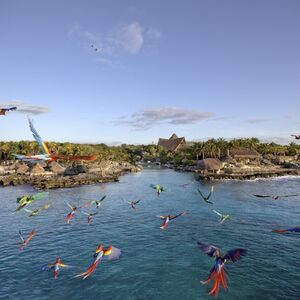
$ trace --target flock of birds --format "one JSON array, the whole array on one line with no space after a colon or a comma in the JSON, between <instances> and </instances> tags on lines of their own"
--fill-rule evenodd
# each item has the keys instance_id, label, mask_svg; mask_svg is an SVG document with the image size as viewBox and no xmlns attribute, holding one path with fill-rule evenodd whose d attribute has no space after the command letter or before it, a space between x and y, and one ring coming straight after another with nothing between
<instances>
[{"instance_id":1,"label":"flock of birds","mask_svg":"<svg viewBox=\"0 0 300 300\"><path fill-rule=\"evenodd\" d=\"M215 263L211 269L207 280L200 282L204 285L214 281L213 285L208 295L218 296L221 285L226 291L228 287L225 265L227 261L235 262L247 254L247 249L237 248L227 251L225 255L222 255L220 249L212 245L205 244L199 241L196 241L200 249L209 256L215 258ZM103 259L111 260L115 260L120 258L122 254L121 250L110 245L106 249L101 243L95 251L92 263L86 271L76 275L76 278L86 279L94 273L97 267ZM29 217L33 217L50 208L51 204L46 204L39 208L32 210L25 208L33 202L46 198L49 192L42 192L31 195L27 195L17 198L18 207L16 211L23 210L27 212ZM92 200L80 207L74 206L65 201L66 205L72 210L66 216L65 221L68 225L75 215L79 211L87 216L87 223L91 223L93 219L98 213L98 211L92 212L81 211L82 208L94 206L99 209L107 196L103 196L100 200ZM29 119L30 128L35 138L43 151L44 155L37 155L38 159L54 160L54 157L48 151L46 146L39 135L34 128L32 123ZM58 278L61 268L67 268L72 266L64 264L59 256L55 261L42 267L42 270L47 271L53 270L54 278ZM158 216L164 223L159 227L163 230L167 229L171 221L187 214L187 211L183 211L175 215L162 215ZM21 241L20 250L24 250L30 241L35 237L36 233L34 228L25 240L20 229L19 234ZM269 195L253 194L258 198L269 198L273 200L278 200L282 198L299 196L299 194L283 195ZM212 186L210 192L206 195L198 188L198 193L206 204L213 205L211 198L215 188ZM221 224L231 219L230 215L221 213L213 208L213 212L218 215ZM291 232L296 233L300 233L300 227L296 227L285 229L276 229L272 232L280 233ZM158 184L151 184L150 187L156 190L157 198L162 193L166 191L166 188ZM133 210L136 210L142 199L127 202ZM17 110L17 107L10 107L8 108L0 108L0 115L4 115L9 111ZM64 159L72 160L80 158L90 160L94 157L64 157ZM19 156L20 159L28 159L36 161L37 157ZM190 185L189 183L176 185L183 188L185 188ZM89 46L98 53L99 49L93 44ZM292 135L299 141L300 135Z\"/></svg>"},{"instance_id":2,"label":"flock of birds","mask_svg":"<svg viewBox=\"0 0 300 300\"><path fill-rule=\"evenodd\" d=\"M232 249L228 251L223 255L217 246L205 244L196 240L197 244L202 251L209 256L215 258L215 263L211 269L208 278L200 283L207 284L214 280L213 286L208 294L218 296L221 285L226 290L228 289L227 278L227 273L225 267L226 262L230 261L234 263L247 254L247 249L239 248ZM106 248L101 243L95 251L92 263L87 270L75 276L77 278L86 279L94 273L97 267L103 259L111 260L115 260L120 258L122 254L121 250L111 245ZM31 195L25 195L17 198L18 205L16 212L23 210L29 213L28 217L33 217L50 208L50 203L34 210L26 209L33 202L44 199L50 194L47 192L41 192ZM98 210L106 198L106 194L99 200L93 200L86 203L79 207L72 205L65 200L66 205L72 210L66 216L65 221L68 225L79 210L87 216L87 223L91 223L94 216L98 214L98 211L92 212L88 212L81 210L93 206ZM63 263L59 256L54 262L43 266L41 270L48 271L53 270L54 278L58 278L61 268L67 268L72 267ZM158 216L164 223L159 227L164 231L168 228L170 221L187 214L187 211L183 211L176 215L162 215ZM34 237L37 234L34 228L26 239L22 235L21 230L19 233L21 240L20 250L23 250ZM213 185L207 196L198 188L198 192L204 202L209 205L214 204L211 200L214 190ZM273 200L277 200L281 198L299 196L299 194L285 195L267 195L253 194L258 198L269 198ZM157 197L168 190L159 184L151 184L150 187L156 191ZM219 216L219 221L222 225L226 221L230 220L229 214L223 214L215 210L211 210ZM300 226L294 228L273 230L273 232L281 233L288 232L300 232ZM138 206L142 199L128 202L130 209L137 210ZM182 184L177 187L185 188L191 184Z\"/></svg>"}]
</instances>

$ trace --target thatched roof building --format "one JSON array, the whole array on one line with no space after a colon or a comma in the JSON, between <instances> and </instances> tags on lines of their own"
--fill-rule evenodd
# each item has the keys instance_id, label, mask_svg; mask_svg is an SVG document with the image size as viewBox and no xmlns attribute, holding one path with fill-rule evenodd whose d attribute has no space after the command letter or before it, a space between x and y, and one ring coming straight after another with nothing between
<instances>
[{"instance_id":1,"label":"thatched roof building","mask_svg":"<svg viewBox=\"0 0 300 300\"><path fill-rule=\"evenodd\" d=\"M22 164L17 168L16 173L19 174L25 174L29 169L29 168L26 164Z\"/></svg>"},{"instance_id":2,"label":"thatched roof building","mask_svg":"<svg viewBox=\"0 0 300 300\"><path fill-rule=\"evenodd\" d=\"M216 158L206 158L208 159L199 160L197 163L197 165L200 170L209 171L218 171L223 168L224 165L225 164L218 159Z\"/></svg>"},{"instance_id":3,"label":"thatched roof building","mask_svg":"<svg viewBox=\"0 0 300 300\"><path fill-rule=\"evenodd\" d=\"M169 139L161 138L159 138L158 145L159 146L161 146L170 151L174 151L175 152L179 150L185 146L186 144L185 138L184 137L180 137L180 138L174 133Z\"/></svg>"},{"instance_id":4,"label":"thatched roof building","mask_svg":"<svg viewBox=\"0 0 300 300\"><path fill-rule=\"evenodd\" d=\"M51 172L59 174L60 173L64 173L65 169L65 168L60 165L60 164L55 161L54 161L49 164L49 168Z\"/></svg>"},{"instance_id":5,"label":"thatched roof building","mask_svg":"<svg viewBox=\"0 0 300 300\"><path fill-rule=\"evenodd\" d=\"M229 155L234 159L236 160L245 159L253 160L260 159L261 157L261 155L254 149L249 149L245 148L243 149L232 149L229 151Z\"/></svg>"},{"instance_id":6,"label":"thatched roof building","mask_svg":"<svg viewBox=\"0 0 300 300\"><path fill-rule=\"evenodd\" d=\"M39 164L35 164L37 165L34 165L30 172L32 174L41 174L45 172L44 168Z\"/></svg>"}]
</instances>

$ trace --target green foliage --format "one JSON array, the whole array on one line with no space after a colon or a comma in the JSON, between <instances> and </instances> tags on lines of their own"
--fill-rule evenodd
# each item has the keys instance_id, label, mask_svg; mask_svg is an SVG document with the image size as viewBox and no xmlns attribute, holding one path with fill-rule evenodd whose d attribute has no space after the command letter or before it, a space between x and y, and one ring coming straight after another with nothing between
<instances>
[{"instance_id":1,"label":"green foliage","mask_svg":"<svg viewBox=\"0 0 300 300\"><path fill-rule=\"evenodd\" d=\"M97 155L99 161L103 160L124 161L136 163L141 160L154 162L158 161L163 164L173 162L177 166L184 164L191 165L195 164L197 158L199 159L211 157L216 158L221 158L227 155L228 150L235 148L249 148L257 150L262 155L300 155L300 145L293 143L286 145L281 145L273 143L262 143L256 138L235 139L228 141L219 137L219 139L211 139L207 141L194 143L191 147L185 148L181 151L176 153L169 151L162 147L153 144L147 145L128 145L124 144L121 146L108 146L104 144L79 144L69 143L47 142L48 148L55 153L66 155ZM21 141L17 142L0 142L0 151L7 153L9 159L13 158L13 153L24 154L37 154L41 153L38 144L34 141Z\"/></svg>"}]
</instances>

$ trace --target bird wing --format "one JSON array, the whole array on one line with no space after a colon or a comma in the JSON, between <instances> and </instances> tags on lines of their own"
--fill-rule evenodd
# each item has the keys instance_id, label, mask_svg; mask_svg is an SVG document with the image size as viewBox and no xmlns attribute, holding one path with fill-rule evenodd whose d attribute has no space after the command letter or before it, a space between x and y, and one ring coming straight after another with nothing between
<instances>
[{"instance_id":1,"label":"bird wing","mask_svg":"<svg viewBox=\"0 0 300 300\"><path fill-rule=\"evenodd\" d=\"M103 258L107 259L108 260L116 260L120 258L122 254L122 252L119 248L113 247L112 247L111 251L110 251L107 253L104 252L104 254Z\"/></svg>"},{"instance_id":2,"label":"bird wing","mask_svg":"<svg viewBox=\"0 0 300 300\"><path fill-rule=\"evenodd\" d=\"M216 254L219 250L218 248L212 245L205 244L201 242L197 241L197 243L200 249L206 254L211 257L217 256L216 255Z\"/></svg>"},{"instance_id":3,"label":"bird wing","mask_svg":"<svg viewBox=\"0 0 300 300\"><path fill-rule=\"evenodd\" d=\"M215 210L212 211L214 212L221 217L223 217L223 215L217 211Z\"/></svg>"},{"instance_id":4,"label":"bird wing","mask_svg":"<svg viewBox=\"0 0 300 300\"><path fill-rule=\"evenodd\" d=\"M58 266L64 268L71 268L72 266L61 263L59 263Z\"/></svg>"},{"instance_id":5,"label":"bird wing","mask_svg":"<svg viewBox=\"0 0 300 300\"><path fill-rule=\"evenodd\" d=\"M49 196L49 192L40 192L42 193L38 193L32 196L31 195L31 199L35 201L35 200L39 200L44 198L48 196Z\"/></svg>"},{"instance_id":6,"label":"bird wing","mask_svg":"<svg viewBox=\"0 0 300 300\"><path fill-rule=\"evenodd\" d=\"M267 195L253 194L253 196L261 198L273 197L269 195Z\"/></svg>"},{"instance_id":7,"label":"bird wing","mask_svg":"<svg viewBox=\"0 0 300 300\"><path fill-rule=\"evenodd\" d=\"M3 110L8 111L12 111L17 109L17 107L9 107L11 108L6 108Z\"/></svg>"},{"instance_id":8,"label":"bird wing","mask_svg":"<svg viewBox=\"0 0 300 300\"><path fill-rule=\"evenodd\" d=\"M211 196L213 192L214 188L214 186L212 186L209 194L207 195L206 200L210 200L209 199Z\"/></svg>"},{"instance_id":9,"label":"bird wing","mask_svg":"<svg viewBox=\"0 0 300 300\"><path fill-rule=\"evenodd\" d=\"M300 227L296 227L288 229L288 231L293 232L300 232Z\"/></svg>"},{"instance_id":10,"label":"bird wing","mask_svg":"<svg viewBox=\"0 0 300 300\"><path fill-rule=\"evenodd\" d=\"M23 204L18 207L15 211L18 212L19 211L31 203L32 202L27 202Z\"/></svg>"},{"instance_id":11,"label":"bird wing","mask_svg":"<svg viewBox=\"0 0 300 300\"><path fill-rule=\"evenodd\" d=\"M187 212L186 211L182 211L181 213L175 216L170 217L170 220L174 219L180 216L187 214Z\"/></svg>"},{"instance_id":12,"label":"bird wing","mask_svg":"<svg viewBox=\"0 0 300 300\"><path fill-rule=\"evenodd\" d=\"M104 195L100 200L101 203L106 197L106 195Z\"/></svg>"},{"instance_id":13,"label":"bird wing","mask_svg":"<svg viewBox=\"0 0 300 300\"><path fill-rule=\"evenodd\" d=\"M206 201L206 198L203 194L199 188L197 189L199 194L200 194L204 201L205 199Z\"/></svg>"},{"instance_id":14,"label":"bird wing","mask_svg":"<svg viewBox=\"0 0 300 300\"><path fill-rule=\"evenodd\" d=\"M69 207L70 208L73 210L73 206L71 205L66 201L64 201Z\"/></svg>"},{"instance_id":15,"label":"bird wing","mask_svg":"<svg viewBox=\"0 0 300 300\"><path fill-rule=\"evenodd\" d=\"M92 213L89 215L93 216L98 214L98 212L94 212L96 213Z\"/></svg>"},{"instance_id":16,"label":"bird wing","mask_svg":"<svg viewBox=\"0 0 300 300\"><path fill-rule=\"evenodd\" d=\"M46 264L42 266L41 265L41 270L44 271L49 271L54 268L55 264L53 263L49 263L51 264Z\"/></svg>"},{"instance_id":17,"label":"bird wing","mask_svg":"<svg viewBox=\"0 0 300 300\"><path fill-rule=\"evenodd\" d=\"M292 194L288 195L285 195L279 196L280 198L287 197L296 197L300 195L300 194Z\"/></svg>"},{"instance_id":18,"label":"bird wing","mask_svg":"<svg viewBox=\"0 0 300 300\"><path fill-rule=\"evenodd\" d=\"M45 154L50 154L50 152L48 148L44 142L43 141L41 137L36 130L33 125L32 119L28 118L29 124L29 126L34 138L38 143L44 155Z\"/></svg>"},{"instance_id":19,"label":"bird wing","mask_svg":"<svg viewBox=\"0 0 300 300\"><path fill-rule=\"evenodd\" d=\"M223 259L232 260L230 261L235 262L240 259L241 259L241 257L246 255L247 254L247 250L245 249L240 248L236 248L236 249L229 250L223 257Z\"/></svg>"},{"instance_id":20,"label":"bird wing","mask_svg":"<svg viewBox=\"0 0 300 300\"><path fill-rule=\"evenodd\" d=\"M28 197L27 195L23 195L25 196L21 196L17 198L17 203L22 204L24 204L26 201Z\"/></svg>"},{"instance_id":21,"label":"bird wing","mask_svg":"<svg viewBox=\"0 0 300 300\"><path fill-rule=\"evenodd\" d=\"M24 238L22 236L21 230L19 230L19 235L22 242L23 244L24 242Z\"/></svg>"},{"instance_id":22,"label":"bird wing","mask_svg":"<svg viewBox=\"0 0 300 300\"><path fill-rule=\"evenodd\" d=\"M134 202L134 205L139 203L141 200L140 198L139 200L138 200Z\"/></svg>"}]
</instances>

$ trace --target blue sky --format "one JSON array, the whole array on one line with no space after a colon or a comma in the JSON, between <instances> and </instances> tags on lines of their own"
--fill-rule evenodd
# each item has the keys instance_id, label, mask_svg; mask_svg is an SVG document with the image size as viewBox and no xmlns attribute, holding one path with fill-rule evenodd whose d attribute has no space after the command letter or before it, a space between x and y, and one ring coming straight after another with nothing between
<instances>
[{"instance_id":1,"label":"blue sky","mask_svg":"<svg viewBox=\"0 0 300 300\"><path fill-rule=\"evenodd\" d=\"M300 2L296 0L282 1L275 0L197 1L125 1L11 1L0 1L0 105L17 104L20 112L12 112L0 117L0 140L32 140L26 118L28 112L33 117L36 128L45 140L99 143L155 143L159 137L168 137L174 132L191 140L200 140L209 137L221 137L228 138L253 136L283 142L291 142L290 133L300 133L300 119L298 113L300 109Z\"/></svg>"}]
</instances>

